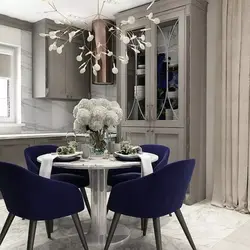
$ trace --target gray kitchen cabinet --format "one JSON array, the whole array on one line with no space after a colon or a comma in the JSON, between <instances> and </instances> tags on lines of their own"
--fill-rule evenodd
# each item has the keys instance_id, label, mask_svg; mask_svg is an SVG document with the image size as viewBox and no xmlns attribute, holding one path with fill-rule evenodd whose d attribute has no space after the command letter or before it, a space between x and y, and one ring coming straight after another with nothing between
<instances>
[{"instance_id":1,"label":"gray kitchen cabinet","mask_svg":"<svg viewBox=\"0 0 250 250\"><path fill-rule=\"evenodd\" d=\"M4 140L0 142L0 161L12 163L26 168L26 164L24 156L24 150L31 145L33 145L34 141L31 139L27 139L29 140Z\"/></svg>"},{"instance_id":2,"label":"gray kitchen cabinet","mask_svg":"<svg viewBox=\"0 0 250 250\"><path fill-rule=\"evenodd\" d=\"M79 67L81 63L76 61L76 57L81 52L79 48L84 42L83 38L74 39L71 43L67 42L67 38L63 37L56 40L52 40L47 37L41 37L39 33L47 33L51 31L60 30L66 27L60 25L56 25L52 20L45 19L38 22L33 25L33 98L39 98L60 99L77 100L89 97L90 93L90 75L89 66L85 74L80 74ZM56 41L57 41L57 45L65 44L61 54L59 54L55 51L49 51L49 45Z\"/></svg>"},{"instance_id":3,"label":"gray kitchen cabinet","mask_svg":"<svg viewBox=\"0 0 250 250\"><path fill-rule=\"evenodd\" d=\"M131 127L121 127L121 136L123 140L127 140L131 141L132 144L135 145L149 144L150 142L150 130L145 128Z\"/></svg>"},{"instance_id":4,"label":"gray kitchen cabinet","mask_svg":"<svg viewBox=\"0 0 250 250\"><path fill-rule=\"evenodd\" d=\"M140 47L135 38L128 46L118 40L117 45L117 54L130 56L128 65L117 62L120 73L117 78L118 90L117 96L125 115L121 125L121 131L124 136L130 136L133 144L140 144L147 141L168 146L171 151L170 162L180 160L193 158L197 161L188 193L188 204L203 200L206 196L205 188L206 164L206 66L206 22L207 0L163 0L155 2L150 10L146 11L148 4L116 14L116 23L121 26L122 33L131 36L131 30L138 38L145 34L145 40L153 45L149 48L142 50L137 55L133 50L134 46ZM134 24L120 25L123 20L128 20L128 16L133 16L139 20ZM145 16L153 12L153 18L159 18L162 22L157 26Z\"/></svg>"}]
</instances>

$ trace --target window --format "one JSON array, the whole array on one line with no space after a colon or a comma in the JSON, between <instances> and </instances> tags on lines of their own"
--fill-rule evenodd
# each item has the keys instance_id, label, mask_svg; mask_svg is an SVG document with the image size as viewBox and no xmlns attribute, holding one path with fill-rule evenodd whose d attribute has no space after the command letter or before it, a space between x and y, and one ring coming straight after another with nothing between
<instances>
[{"instance_id":1,"label":"window","mask_svg":"<svg viewBox=\"0 0 250 250\"><path fill-rule=\"evenodd\" d=\"M16 77L16 62L17 64L16 55L16 51L15 47L12 47L0 44L0 122L11 123L17 122L16 121Z\"/></svg>"}]
</instances>

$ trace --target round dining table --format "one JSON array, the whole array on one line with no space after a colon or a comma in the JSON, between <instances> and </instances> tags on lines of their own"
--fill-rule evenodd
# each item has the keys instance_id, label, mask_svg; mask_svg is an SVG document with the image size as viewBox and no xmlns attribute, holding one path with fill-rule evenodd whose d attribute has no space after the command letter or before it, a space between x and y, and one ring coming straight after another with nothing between
<instances>
[{"instance_id":1,"label":"round dining table","mask_svg":"<svg viewBox=\"0 0 250 250\"><path fill-rule=\"evenodd\" d=\"M107 195L108 187L107 182L108 170L113 169L120 169L134 167L136 166L141 167L141 161L120 161L113 158L106 159L97 156L90 159L81 159L76 161L66 162L54 162L52 166L69 169L86 169L89 171L91 194L91 223L90 228L86 235L86 239L91 250L91 246L95 249L103 249L105 245L107 236L108 229L107 212ZM130 236L130 230L125 226L120 224L117 228L116 232L113 238L111 246L118 246L125 242ZM158 161L158 156L154 154L148 153L142 153L149 155L152 163ZM43 156L39 156L36 160L41 163Z\"/></svg>"}]
</instances>

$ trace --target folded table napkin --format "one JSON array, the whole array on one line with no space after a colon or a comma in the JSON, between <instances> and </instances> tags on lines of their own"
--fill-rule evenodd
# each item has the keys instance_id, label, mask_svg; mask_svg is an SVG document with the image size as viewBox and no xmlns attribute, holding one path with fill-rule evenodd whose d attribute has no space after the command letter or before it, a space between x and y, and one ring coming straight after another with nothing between
<instances>
[{"instance_id":1,"label":"folded table napkin","mask_svg":"<svg viewBox=\"0 0 250 250\"><path fill-rule=\"evenodd\" d=\"M39 175L46 178L50 178L51 176L52 168L54 159L57 157L57 154L45 154L47 155L43 155L41 160L41 164L39 172Z\"/></svg>"},{"instance_id":2,"label":"folded table napkin","mask_svg":"<svg viewBox=\"0 0 250 250\"><path fill-rule=\"evenodd\" d=\"M151 161L151 156L146 153L140 153L142 154L138 154L138 156L141 160L141 175L144 176L148 175L153 173L153 169Z\"/></svg>"}]
</instances>

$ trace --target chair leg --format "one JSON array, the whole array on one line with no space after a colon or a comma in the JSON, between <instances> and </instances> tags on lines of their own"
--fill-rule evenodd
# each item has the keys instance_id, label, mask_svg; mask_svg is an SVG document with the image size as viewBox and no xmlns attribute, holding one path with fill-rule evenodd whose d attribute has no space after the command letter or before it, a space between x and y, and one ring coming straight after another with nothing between
<instances>
[{"instance_id":1,"label":"chair leg","mask_svg":"<svg viewBox=\"0 0 250 250\"><path fill-rule=\"evenodd\" d=\"M154 229L156 244L156 248L157 250L161 250L163 249L162 246L161 232L160 219L161 218L154 218L153 221Z\"/></svg>"},{"instance_id":2,"label":"chair leg","mask_svg":"<svg viewBox=\"0 0 250 250\"><path fill-rule=\"evenodd\" d=\"M145 219L141 218L141 229L143 232L144 228L144 220Z\"/></svg>"},{"instance_id":3,"label":"chair leg","mask_svg":"<svg viewBox=\"0 0 250 250\"><path fill-rule=\"evenodd\" d=\"M147 218L142 220L144 220L144 224L143 222L144 225L143 230L143 236L146 236L147 232L148 223L148 219Z\"/></svg>"},{"instance_id":4,"label":"chair leg","mask_svg":"<svg viewBox=\"0 0 250 250\"><path fill-rule=\"evenodd\" d=\"M0 245L1 245L11 225L13 220L15 217L15 215L9 213L4 225L1 232L0 237Z\"/></svg>"},{"instance_id":5,"label":"chair leg","mask_svg":"<svg viewBox=\"0 0 250 250\"><path fill-rule=\"evenodd\" d=\"M105 246L104 250L108 250L111 243L116 229L121 216L121 214L117 213L115 213L112 221L108 236Z\"/></svg>"},{"instance_id":6,"label":"chair leg","mask_svg":"<svg viewBox=\"0 0 250 250\"><path fill-rule=\"evenodd\" d=\"M88 212L91 218L91 209L89 201L87 195L85 188L81 188L81 190L85 204L87 208Z\"/></svg>"},{"instance_id":7,"label":"chair leg","mask_svg":"<svg viewBox=\"0 0 250 250\"><path fill-rule=\"evenodd\" d=\"M38 221L30 221L29 225L28 240L27 246L27 250L33 250L34 243L36 230L37 222Z\"/></svg>"},{"instance_id":8,"label":"chair leg","mask_svg":"<svg viewBox=\"0 0 250 250\"><path fill-rule=\"evenodd\" d=\"M51 233L53 233L53 220L46 220L45 222L47 235L50 240L51 238Z\"/></svg>"},{"instance_id":9,"label":"chair leg","mask_svg":"<svg viewBox=\"0 0 250 250\"><path fill-rule=\"evenodd\" d=\"M86 239L84 233L80 220L78 214L74 214L73 216L72 214L72 218L78 233L80 239L84 249L87 250L88 250L88 247Z\"/></svg>"},{"instance_id":10,"label":"chair leg","mask_svg":"<svg viewBox=\"0 0 250 250\"><path fill-rule=\"evenodd\" d=\"M193 250L196 250L196 247L194 243L190 233L187 226L181 211L179 208L175 213L180 224L190 244Z\"/></svg>"}]
</instances>

